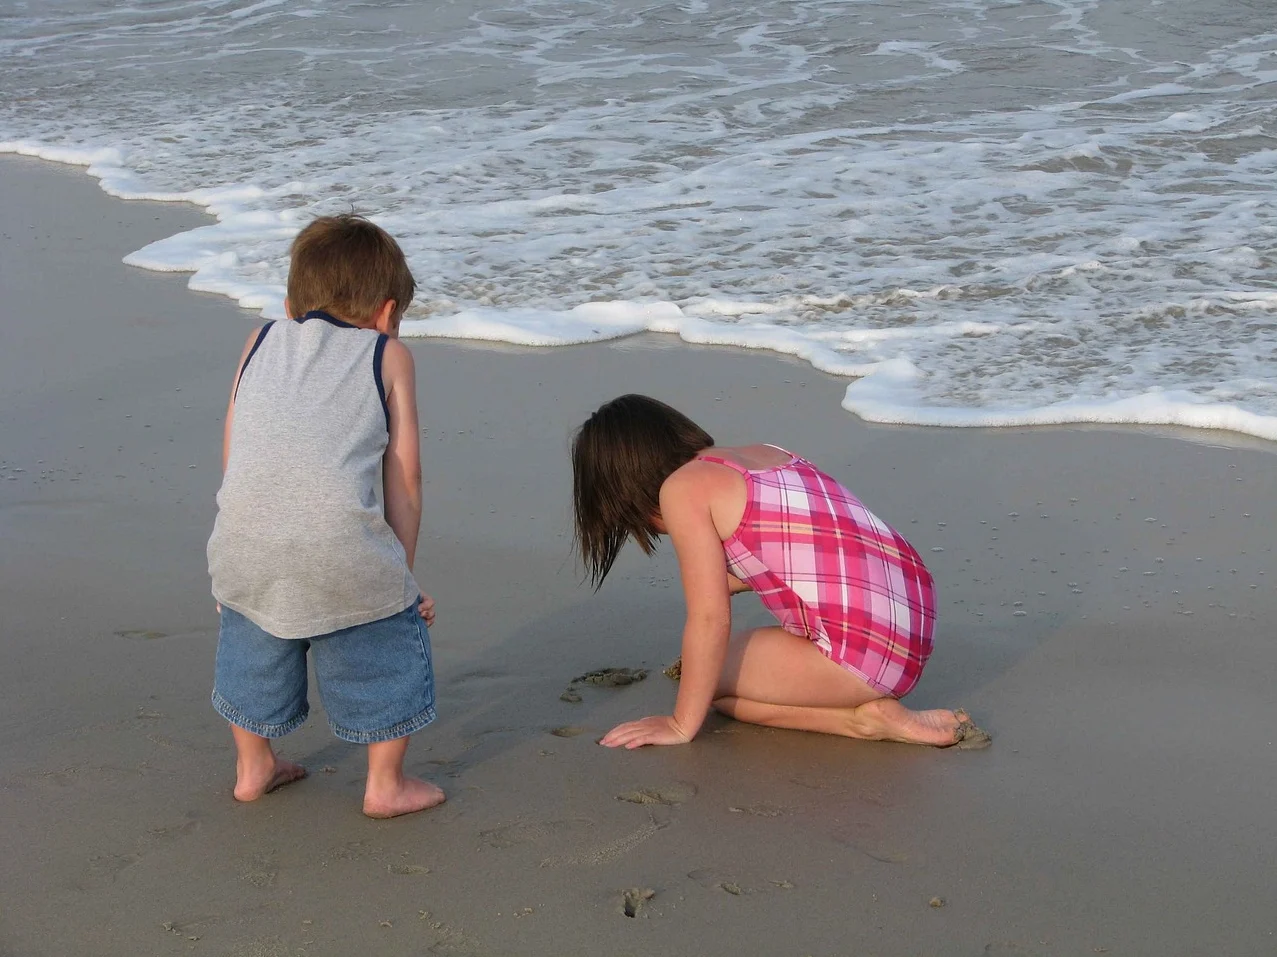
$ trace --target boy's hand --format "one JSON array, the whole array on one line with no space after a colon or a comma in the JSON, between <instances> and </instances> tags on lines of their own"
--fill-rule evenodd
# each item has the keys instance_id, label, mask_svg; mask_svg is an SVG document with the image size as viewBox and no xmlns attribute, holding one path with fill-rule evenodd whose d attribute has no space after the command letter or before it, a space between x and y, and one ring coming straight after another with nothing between
<instances>
[{"instance_id":1,"label":"boy's hand","mask_svg":"<svg viewBox=\"0 0 1277 957\"><path fill-rule=\"evenodd\" d=\"M602 738L599 743L609 747L623 746L628 749L634 749L646 745L673 745L687 743L692 739L678 724L673 716L662 715L649 717L619 725Z\"/></svg>"},{"instance_id":2,"label":"boy's hand","mask_svg":"<svg viewBox=\"0 0 1277 957\"><path fill-rule=\"evenodd\" d=\"M425 622L428 627L434 624L435 616L435 600L429 596L423 595L418 605L418 612L420 616Z\"/></svg>"}]
</instances>

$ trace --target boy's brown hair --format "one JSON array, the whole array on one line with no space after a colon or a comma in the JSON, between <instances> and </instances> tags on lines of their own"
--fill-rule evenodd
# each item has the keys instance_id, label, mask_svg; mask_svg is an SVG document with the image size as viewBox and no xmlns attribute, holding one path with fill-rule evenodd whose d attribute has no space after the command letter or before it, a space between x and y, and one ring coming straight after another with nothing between
<instances>
[{"instance_id":1,"label":"boy's brown hair","mask_svg":"<svg viewBox=\"0 0 1277 957\"><path fill-rule=\"evenodd\" d=\"M578 430L572 443L573 483L576 543L592 584L599 589L627 539L632 537L646 555L653 553L659 533L653 525L653 517L659 513L659 493L666 478L700 451L715 444L713 438L689 418L661 401L630 393L605 403Z\"/></svg>"},{"instance_id":2,"label":"boy's brown hair","mask_svg":"<svg viewBox=\"0 0 1277 957\"><path fill-rule=\"evenodd\" d=\"M411 302L416 284L399 245L387 232L364 217L354 214L318 217L301 230L291 245L287 293L290 310L294 319L314 310L320 310L357 325L369 324L388 299L395 302L394 319L398 320Z\"/></svg>"}]
</instances>

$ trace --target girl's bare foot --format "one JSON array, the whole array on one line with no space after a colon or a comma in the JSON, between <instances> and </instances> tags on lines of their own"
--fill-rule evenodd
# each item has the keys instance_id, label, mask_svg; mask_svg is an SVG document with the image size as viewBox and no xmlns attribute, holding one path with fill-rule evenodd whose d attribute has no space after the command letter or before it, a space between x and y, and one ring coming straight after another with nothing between
<instances>
[{"instance_id":1,"label":"girl's bare foot","mask_svg":"<svg viewBox=\"0 0 1277 957\"><path fill-rule=\"evenodd\" d=\"M363 804L363 814L373 818L389 818L424 810L437 806L446 800L445 792L434 784L413 777L402 777L397 782L375 787L371 779L368 783Z\"/></svg>"},{"instance_id":2,"label":"girl's bare foot","mask_svg":"<svg viewBox=\"0 0 1277 957\"><path fill-rule=\"evenodd\" d=\"M242 802L250 802L282 786L304 778L308 771L302 766L269 754L269 761L257 761L249 762L241 760L237 768L237 781L233 792L236 799Z\"/></svg>"},{"instance_id":3,"label":"girl's bare foot","mask_svg":"<svg viewBox=\"0 0 1277 957\"><path fill-rule=\"evenodd\" d=\"M965 713L941 709L922 711L912 711L893 698L878 698L851 710L848 715L850 736L870 740L879 740L944 747L956 745L963 739L965 726L974 727Z\"/></svg>"}]
</instances>

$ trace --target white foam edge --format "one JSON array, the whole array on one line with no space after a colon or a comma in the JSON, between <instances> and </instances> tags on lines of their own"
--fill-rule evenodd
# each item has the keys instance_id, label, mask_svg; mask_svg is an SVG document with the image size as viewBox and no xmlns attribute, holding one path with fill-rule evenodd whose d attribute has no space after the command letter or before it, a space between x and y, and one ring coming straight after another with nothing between
<instances>
[{"instance_id":1,"label":"white foam edge","mask_svg":"<svg viewBox=\"0 0 1277 957\"><path fill-rule=\"evenodd\" d=\"M478 340L547 347L603 341L649 332L675 334L688 343L765 350L794 356L831 375L858 378L847 387L841 406L864 420L877 423L948 427L1011 427L1072 424L1155 425L1231 431L1277 442L1277 417L1265 416L1179 390L1157 390L1111 400L1071 400L1043 406L1008 409L927 406L920 401L917 386L923 373L904 356L872 363L859 362L785 328L761 323L711 323L687 314L675 303L591 302L567 310L475 308L442 318L404 321L400 335ZM192 203L209 211L219 222L160 239L125 257L125 263L154 271L191 272L190 289L221 294L267 318L284 319L282 285L248 283L231 277L236 254L224 250L227 233L241 231L260 242L265 231L276 229L284 239L297 230L291 214L244 210L238 203L265 195L257 187L230 187L181 193L146 191L117 148L68 148L26 141L0 141L0 152L85 167L107 194L121 199ZM721 312L745 311L741 303L732 303ZM206 242L215 229L220 250Z\"/></svg>"},{"instance_id":2,"label":"white foam edge","mask_svg":"<svg viewBox=\"0 0 1277 957\"><path fill-rule=\"evenodd\" d=\"M1184 390L1151 389L1141 394L1105 400L1069 400L1036 407L994 409L971 407L939 407L922 404L917 386L924 374L906 358L900 357L880 363L873 373L847 385L841 406L864 420L876 423L948 427L1016 427L1079 424L1177 426L1203 430L1225 430L1277 442L1277 417L1252 413L1231 404L1215 402Z\"/></svg>"},{"instance_id":3,"label":"white foam edge","mask_svg":"<svg viewBox=\"0 0 1277 957\"><path fill-rule=\"evenodd\" d=\"M672 334L691 344L728 346L769 351L798 357L820 371L841 376L866 375L876 364L859 362L791 330L762 323L714 323L687 314L677 304L666 301L643 302L613 301L584 303L567 310L524 308L506 309L484 308L466 309L446 317L405 320L400 327L400 336L495 341L533 347L550 347L606 341L649 332Z\"/></svg>"},{"instance_id":4,"label":"white foam edge","mask_svg":"<svg viewBox=\"0 0 1277 957\"><path fill-rule=\"evenodd\" d=\"M62 147L30 141L0 141L0 153L28 156L62 164L86 167L88 174L98 179L104 191L119 198L132 200L139 199L165 202L188 201L186 196L174 193L159 193L144 189L139 178L125 167L123 155L120 150L110 147Z\"/></svg>"},{"instance_id":5,"label":"white foam edge","mask_svg":"<svg viewBox=\"0 0 1277 957\"><path fill-rule=\"evenodd\" d=\"M147 189L138 176L126 168L124 154L115 147L62 147L30 141L0 141L0 153L16 154L64 164L85 167L87 173L97 179L104 193L123 200L185 203L200 207L218 221L157 240L124 257L125 264L152 271L192 273L187 285L194 291L224 295L244 308L259 312L267 319L286 319L283 303L285 291L283 284L247 283L233 272L238 257L226 247L234 247L237 235L254 242L275 239L286 244L296 232L296 214L249 208L248 204L265 196L267 192L255 186L225 186L181 192L164 192ZM299 184L291 183L286 190L300 189Z\"/></svg>"}]
</instances>

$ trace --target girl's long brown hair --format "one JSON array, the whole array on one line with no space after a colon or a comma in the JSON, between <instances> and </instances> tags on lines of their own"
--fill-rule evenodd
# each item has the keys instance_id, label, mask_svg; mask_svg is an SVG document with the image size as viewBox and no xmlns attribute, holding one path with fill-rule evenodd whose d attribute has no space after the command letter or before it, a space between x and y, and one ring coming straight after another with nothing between
<instances>
[{"instance_id":1,"label":"girl's long brown hair","mask_svg":"<svg viewBox=\"0 0 1277 957\"><path fill-rule=\"evenodd\" d=\"M627 394L602 405L577 431L572 444L573 486L576 543L588 575L597 591L629 537L648 555L654 550L658 534L651 521L659 512L659 492L666 477L715 442L711 436L683 414L664 403L643 395Z\"/></svg>"}]
</instances>

